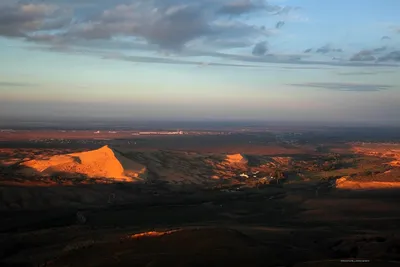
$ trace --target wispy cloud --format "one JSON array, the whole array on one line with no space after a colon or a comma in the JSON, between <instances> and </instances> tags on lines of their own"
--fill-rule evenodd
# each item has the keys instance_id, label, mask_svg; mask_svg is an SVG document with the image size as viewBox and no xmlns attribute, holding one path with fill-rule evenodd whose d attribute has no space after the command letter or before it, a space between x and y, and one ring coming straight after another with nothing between
<instances>
[{"instance_id":1,"label":"wispy cloud","mask_svg":"<svg viewBox=\"0 0 400 267\"><path fill-rule=\"evenodd\" d=\"M222 59L256 63L267 64L273 63L274 64L295 64L299 66L304 66L311 65L320 66L343 67L397 67L397 64L385 63L368 62L338 61L331 61L311 60L303 59L303 55L295 54L290 55L286 54L266 54L262 56L252 56L233 54L224 53L218 52L203 52L197 55L204 55Z\"/></svg>"},{"instance_id":2,"label":"wispy cloud","mask_svg":"<svg viewBox=\"0 0 400 267\"><path fill-rule=\"evenodd\" d=\"M276 23L275 28L278 29L282 28L285 24L285 22L284 21L280 21Z\"/></svg>"},{"instance_id":3,"label":"wispy cloud","mask_svg":"<svg viewBox=\"0 0 400 267\"><path fill-rule=\"evenodd\" d=\"M335 52L342 52L344 51L340 48L336 48L329 44L327 44L323 46L317 49L316 48L316 53L320 53L325 54Z\"/></svg>"},{"instance_id":4,"label":"wispy cloud","mask_svg":"<svg viewBox=\"0 0 400 267\"><path fill-rule=\"evenodd\" d=\"M15 82L0 81L0 87L29 87L36 86L36 84L27 83Z\"/></svg>"},{"instance_id":5,"label":"wispy cloud","mask_svg":"<svg viewBox=\"0 0 400 267\"><path fill-rule=\"evenodd\" d=\"M282 67L282 69L291 70L312 70L329 69L333 69L329 67L324 67L318 66L320 67L313 67L305 66L297 65L299 66L287 67Z\"/></svg>"},{"instance_id":6,"label":"wispy cloud","mask_svg":"<svg viewBox=\"0 0 400 267\"><path fill-rule=\"evenodd\" d=\"M392 71L386 70L388 71L382 70L378 70L380 71L365 71L343 72L338 72L335 74L343 76L348 76L369 75L374 75L384 73L393 73L396 71Z\"/></svg>"},{"instance_id":7,"label":"wispy cloud","mask_svg":"<svg viewBox=\"0 0 400 267\"><path fill-rule=\"evenodd\" d=\"M323 89L341 91L363 92L375 92L385 90L392 88L392 86L388 85L378 84L374 84L352 83L315 83L309 82L311 83L289 84L289 85L297 87L319 88Z\"/></svg>"},{"instance_id":8,"label":"wispy cloud","mask_svg":"<svg viewBox=\"0 0 400 267\"><path fill-rule=\"evenodd\" d=\"M400 25L393 25L393 24L389 26L389 30L390 30L395 33L400 34Z\"/></svg>"},{"instance_id":9,"label":"wispy cloud","mask_svg":"<svg viewBox=\"0 0 400 267\"><path fill-rule=\"evenodd\" d=\"M151 57L141 56L129 56L120 54L122 55L117 55L103 56L103 59L116 59L121 60L138 63L147 63L160 64L183 65L202 66L231 67L245 67L250 68L248 67L254 68L261 67L261 66L245 64L221 63L209 62L197 61L183 60L172 58Z\"/></svg>"},{"instance_id":10,"label":"wispy cloud","mask_svg":"<svg viewBox=\"0 0 400 267\"><path fill-rule=\"evenodd\" d=\"M351 76L356 75L354 76L361 75L374 75L378 73L379 72L370 72L360 71L358 72L340 72L335 74L345 76Z\"/></svg>"}]
</instances>

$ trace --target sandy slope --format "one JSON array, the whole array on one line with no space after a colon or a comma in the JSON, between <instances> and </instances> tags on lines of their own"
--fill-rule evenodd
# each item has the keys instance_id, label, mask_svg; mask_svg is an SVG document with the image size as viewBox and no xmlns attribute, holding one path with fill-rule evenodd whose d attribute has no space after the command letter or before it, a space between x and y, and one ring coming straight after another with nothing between
<instances>
[{"instance_id":1,"label":"sandy slope","mask_svg":"<svg viewBox=\"0 0 400 267\"><path fill-rule=\"evenodd\" d=\"M336 188L343 189L361 190L380 189L389 189L400 188L400 183L398 182L390 182L370 181L356 181L346 180L348 179L344 177L337 180L336 181Z\"/></svg>"},{"instance_id":2,"label":"sandy slope","mask_svg":"<svg viewBox=\"0 0 400 267\"><path fill-rule=\"evenodd\" d=\"M232 164L243 163L241 164L246 164L247 162L247 160L240 154L231 154L226 156L226 161Z\"/></svg>"},{"instance_id":3,"label":"sandy slope","mask_svg":"<svg viewBox=\"0 0 400 267\"><path fill-rule=\"evenodd\" d=\"M355 153L368 155L371 156L376 156L389 159L392 159L388 164L394 167L399 167L400 165L400 145L398 144L381 144L377 143L379 144L368 144L360 146L353 146L352 149Z\"/></svg>"},{"instance_id":4,"label":"sandy slope","mask_svg":"<svg viewBox=\"0 0 400 267\"><path fill-rule=\"evenodd\" d=\"M32 172L37 172L51 175L57 173L67 173L72 175L83 175L92 178L110 178L122 180L130 180L133 178L137 178L146 172L146 167L123 156L119 153L106 146L101 148L96 150L85 152L54 156L47 159L32 160L22 163L22 166L28 167L32 169Z\"/></svg>"}]
</instances>

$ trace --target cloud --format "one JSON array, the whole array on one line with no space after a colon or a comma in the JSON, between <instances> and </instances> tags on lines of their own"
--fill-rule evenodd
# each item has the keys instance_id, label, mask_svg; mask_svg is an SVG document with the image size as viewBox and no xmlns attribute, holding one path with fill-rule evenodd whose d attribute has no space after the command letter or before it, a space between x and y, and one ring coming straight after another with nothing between
<instances>
[{"instance_id":1,"label":"cloud","mask_svg":"<svg viewBox=\"0 0 400 267\"><path fill-rule=\"evenodd\" d=\"M253 64L233 63L224 63L208 62L192 60L185 60L180 57L166 56L160 57L162 56L133 56L122 53L117 52L111 53L100 50L96 50L81 48L62 47L58 48L51 47L51 51L53 51L71 54L91 54L96 55L105 60L119 60L137 63L159 64L176 65L201 66L230 67L253 68L259 68L263 66ZM32 49L48 50L50 48L42 48L32 47Z\"/></svg>"},{"instance_id":2,"label":"cloud","mask_svg":"<svg viewBox=\"0 0 400 267\"><path fill-rule=\"evenodd\" d=\"M331 44L327 44L321 47L316 49L315 52L321 54L338 53L342 53L343 51L343 49L339 48L335 48L330 45ZM309 53L313 52L313 48L308 48L303 51L303 53Z\"/></svg>"},{"instance_id":3,"label":"cloud","mask_svg":"<svg viewBox=\"0 0 400 267\"><path fill-rule=\"evenodd\" d=\"M242 14L257 12L273 15L288 13L295 9L287 6L270 5L264 0L140 0L133 1L123 0L110 1L102 0L95 1L84 0L80 1L74 0L54 0L52 5L40 3L33 0L31 4L21 4L16 1L6 0L8 4L0 7L0 36L15 36L26 37L28 41L53 44L55 42L73 45L82 40L103 40L103 42L110 42L117 37L130 37L144 40L151 45L156 45L161 49L176 51L184 49L186 45L196 40L203 38L207 40L210 47L215 42L217 46L226 41L228 49L230 44L249 44L248 40L268 36L272 33L267 29L247 23L240 18Z\"/></svg>"},{"instance_id":4,"label":"cloud","mask_svg":"<svg viewBox=\"0 0 400 267\"><path fill-rule=\"evenodd\" d=\"M376 61L374 60L383 61L390 61L392 58L395 62L396 55L396 51L389 53L385 56L382 56L378 58L379 55L388 50L389 49L385 46L381 47L367 50L362 50L353 55L349 60L352 61Z\"/></svg>"},{"instance_id":5,"label":"cloud","mask_svg":"<svg viewBox=\"0 0 400 267\"><path fill-rule=\"evenodd\" d=\"M398 25L390 25L389 28L392 32L397 33L399 34L400 32L400 26Z\"/></svg>"},{"instance_id":6,"label":"cloud","mask_svg":"<svg viewBox=\"0 0 400 267\"><path fill-rule=\"evenodd\" d=\"M229 67L259 67L261 66L252 65L240 64L218 63L210 62L194 61L182 60L171 58L152 57L140 56L115 55L111 55L107 56L108 55L104 56L103 55L103 59L115 59L133 62L140 63L146 63L163 64L182 65L205 66Z\"/></svg>"},{"instance_id":7,"label":"cloud","mask_svg":"<svg viewBox=\"0 0 400 267\"><path fill-rule=\"evenodd\" d=\"M147 40L151 44L155 44L164 49L179 50L188 42L201 36L212 35L215 30L211 28L206 15L202 10L193 5L186 4L171 6L164 9L159 9L155 6L149 5L143 2L139 2L139 5L135 4L129 5L121 5L109 10L104 11L97 21L91 21L78 25L70 30L68 34L72 37L77 37L85 39L109 39L116 35L135 36L141 37Z\"/></svg>"},{"instance_id":8,"label":"cloud","mask_svg":"<svg viewBox=\"0 0 400 267\"><path fill-rule=\"evenodd\" d=\"M343 52L343 50L339 48L340 49L334 48L332 46L327 44L328 45L325 45L321 47L316 50L316 53L320 53L325 54L332 52Z\"/></svg>"},{"instance_id":9,"label":"cloud","mask_svg":"<svg viewBox=\"0 0 400 267\"><path fill-rule=\"evenodd\" d=\"M256 56L263 56L267 53L268 49L268 45L266 41L262 41L264 42L260 42L255 45L252 51L252 54Z\"/></svg>"},{"instance_id":10,"label":"cloud","mask_svg":"<svg viewBox=\"0 0 400 267\"><path fill-rule=\"evenodd\" d=\"M280 21L276 23L275 28L278 29L282 28L285 24L285 22L284 21Z\"/></svg>"},{"instance_id":11,"label":"cloud","mask_svg":"<svg viewBox=\"0 0 400 267\"><path fill-rule=\"evenodd\" d=\"M383 62L384 60L384 62L389 61L400 62L400 50L396 51L393 51L383 56L378 59L379 62Z\"/></svg>"},{"instance_id":12,"label":"cloud","mask_svg":"<svg viewBox=\"0 0 400 267\"><path fill-rule=\"evenodd\" d=\"M311 83L291 84L289 85L299 87L318 88L331 90L342 91L364 92L375 92L389 89L393 86L378 84L374 84L352 83L322 83L324 82L319 83L315 83L309 82Z\"/></svg>"},{"instance_id":13,"label":"cloud","mask_svg":"<svg viewBox=\"0 0 400 267\"><path fill-rule=\"evenodd\" d=\"M53 30L62 27L69 19L69 14L68 10L62 10L53 5L40 3L36 4L31 3L25 4L16 4L7 0L0 5L0 36L11 37L22 37L31 32L43 30Z\"/></svg>"},{"instance_id":14,"label":"cloud","mask_svg":"<svg viewBox=\"0 0 400 267\"><path fill-rule=\"evenodd\" d=\"M376 58L373 54L373 51L369 50L363 50L353 55L349 60L352 61L372 61L376 60Z\"/></svg>"},{"instance_id":15,"label":"cloud","mask_svg":"<svg viewBox=\"0 0 400 267\"><path fill-rule=\"evenodd\" d=\"M299 67L303 67L312 65L317 66L345 67L374 67L372 68L381 67L397 67L397 64L387 63L380 63L372 62L374 63L366 62L338 61L304 60L301 54L266 54L260 57L236 54L232 54L219 52L212 52L202 51L196 52L190 51L186 51L179 55L191 56L205 56L217 58L225 60L254 63L267 64L287 64L291 65L295 64Z\"/></svg>"},{"instance_id":16,"label":"cloud","mask_svg":"<svg viewBox=\"0 0 400 267\"><path fill-rule=\"evenodd\" d=\"M240 15L255 12L266 12L274 15L279 14L288 13L291 9L291 7L280 7L282 6L268 4L266 1L260 0L238 0L234 1L228 1L219 8L218 13L229 15Z\"/></svg>"},{"instance_id":17,"label":"cloud","mask_svg":"<svg viewBox=\"0 0 400 267\"><path fill-rule=\"evenodd\" d=\"M389 40L392 39L388 36L383 36L382 35L381 40Z\"/></svg>"},{"instance_id":18,"label":"cloud","mask_svg":"<svg viewBox=\"0 0 400 267\"><path fill-rule=\"evenodd\" d=\"M323 68L319 66L320 67L314 67L304 66L298 65L300 66L292 67L282 67L282 69L291 70L306 70L304 69L313 70L329 69L332 69L327 67L325 68Z\"/></svg>"},{"instance_id":19,"label":"cloud","mask_svg":"<svg viewBox=\"0 0 400 267\"><path fill-rule=\"evenodd\" d=\"M27 83L15 82L10 82L0 81L0 87L27 87L36 86L36 84Z\"/></svg>"},{"instance_id":20,"label":"cloud","mask_svg":"<svg viewBox=\"0 0 400 267\"><path fill-rule=\"evenodd\" d=\"M372 67L397 67L396 64L381 62L383 63L355 62L349 62L343 61L339 62L327 61L302 60L302 55L296 54L266 54L262 56L246 55L207 51L201 50L189 50L191 49L174 54L167 51L163 54L169 56L174 55L171 58L179 59L183 61L179 61L173 60L172 64L178 64L178 63L190 65L202 64L203 60L199 61L196 60L191 62L187 60L182 60L186 58L203 57L209 57L218 60L218 62L225 61L224 63L217 63L213 65L217 66L260 67L266 67L270 64L295 65L294 69L303 69L327 67L363 67L367 68ZM93 49L91 46L87 47L73 47L60 45L48 47L46 46L39 47L35 46L31 46L30 49L35 50L41 50L59 52L70 54L77 54L98 56L103 58L113 54L114 53L107 50ZM157 63L167 63L171 62L162 57L150 57L152 62L154 58L161 58L161 62L154 62ZM118 60L126 60L125 56L114 56L114 59ZM142 47L137 48L146 50L146 46ZM114 55L122 55L121 53L115 52ZM142 63L153 63L151 62L143 61ZM209 62L208 65L213 66L212 62ZM134 60L127 60L132 62Z\"/></svg>"},{"instance_id":21,"label":"cloud","mask_svg":"<svg viewBox=\"0 0 400 267\"><path fill-rule=\"evenodd\" d=\"M358 72L340 72L335 74L340 75L347 76L360 75L374 75L379 73L377 72L369 72L362 71Z\"/></svg>"},{"instance_id":22,"label":"cloud","mask_svg":"<svg viewBox=\"0 0 400 267\"><path fill-rule=\"evenodd\" d=\"M340 75L347 76L358 75L375 75L383 73L393 73L396 71L388 71L380 70L378 71L363 71L345 72L339 72L335 74Z\"/></svg>"},{"instance_id":23,"label":"cloud","mask_svg":"<svg viewBox=\"0 0 400 267\"><path fill-rule=\"evenodd\" d=\"M220 13L230 15L239 15L256 11L263 7L263 3L260 1L242 0L238 0L236 1L232 1L234 2L224 4L218 11Z\"/></svg>"},{"instance_id":24,"label":"cloud","mask_svg":"<svg viewBox=\"0 0 400 267\"><path fill-rule=\"evenodd\" d=\"M376 53L383 52L387 50L387 47L385 46L381 47L379 47L372 50L372 51Z\"/></svg>"},{"instance_id":25,"label":"cloud","mask_svg":"<svg viewBox=\"0 0 400 267\"><path fill-rule=\"evenodd\" d=\"M290 17L296 16L297 7L273 4L262 0L112 0L0 0L0 37L21 37L41 49L65 53L75 53L79 50L88 55L103 55L96 50L103 50L139 52L163 52L177 55L181 58L204 56L212 57L216 60L224 60L227 65L264 65L269 63L326 66L373 66L369 62L341 61L334 62L330 60L322 61L304 60L305 56L285 51L279 54L269 51L267 44L259 41L279 37L280 31L275 28L282 28L284 21L291 21ZM258 18L268 16L281 19L271 28L256 24L255 20L246 19L254 15ZM314 51L323 54L342 50L326 45ZM381 62L374 62L374 66L394 66L387 57L382 57ZM222 53L235 48L245 48L247 55ZM310 47L305 53L312 52ZM394 60L393 54L388 56Z\"/></svg>"}]
</instances>

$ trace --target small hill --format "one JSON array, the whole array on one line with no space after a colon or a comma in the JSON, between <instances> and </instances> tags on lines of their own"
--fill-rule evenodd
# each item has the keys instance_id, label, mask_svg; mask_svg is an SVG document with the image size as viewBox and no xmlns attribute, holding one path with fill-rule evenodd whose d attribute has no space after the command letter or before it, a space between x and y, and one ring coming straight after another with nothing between
<instances>
[{"instance_id":1,"label":"small hill","mask_svg":"<svg viewBox=\"0 0 400 267\"><path fill-rule=\"evenodd\" d=\"M34 172L50 175L61 173L65 175L77 176L82 175L91 178L109 178L119 180L124 180L128 181L140 178L146 173L146 167L123 156L118 152L107 146L105 146L99 149L86 152L68 154L64 155L59 155L53 156L47 159L37 159L28 161L21 163L22 167L27 167L24 172L27 174Z\"/></svg>"},{"instance_id":2,"label":"small hill","mask_svg":"<svg viewBox=\"0 0 400 267\"><path fill-rule=\"evenodd\" d=\"M239 154L229 154L228 156L227 154L225 161L226 161L231 164L247 164L248 161L247 160L243 155Z\"/></svg>"},{"instance_id":3,"label":"small hill","mask_svg":"<svg viewBox=\"0 0 400 267\"><path fill-rule=\"evenodd\" d=\"M273 160L278 164L283 166L287 166L291 164L292 160L292 158L290 157L272 157Z\"/></svg>"}]
</instances>

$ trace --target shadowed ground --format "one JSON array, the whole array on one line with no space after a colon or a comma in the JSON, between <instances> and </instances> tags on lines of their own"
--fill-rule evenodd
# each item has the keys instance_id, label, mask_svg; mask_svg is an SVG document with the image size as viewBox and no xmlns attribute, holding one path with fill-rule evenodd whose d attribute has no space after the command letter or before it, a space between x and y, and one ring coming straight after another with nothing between
<instances>
[{"instance_id":1,"label":"shadowed ground","mask_svg":"<svg viewBox=\"0 0 400 267\"><path fill-rule=\"evenodd\" d=\"M76 223L76 209L62 211L46 210L39 212L14 212L2 213L7 225L21 225L12 229L2 226L2 262L8 266L36 266L31 264L48 262L48 266L265 266L293 266L301 262L336 259L322 266L333 266L342 259L368 259L371 265L375 260L390 261L400 261L400 237L398 227L400 223L400 208L397 204L400 199L400 192L389 190L356 192L340 190L331 190L323 191L316 197L314 191L303 188L287 186L283 188L272 187L257 194L248 192L240 196L204 194L202 201L189 201L184 197L177 195L140 203L82 210L87 220L84 226ZM135 234L154 230L158 231L179 230L163 235L155 235L131 237ZM298 266L316 266L316 262Z\"/></svg>"}]
</instances>

